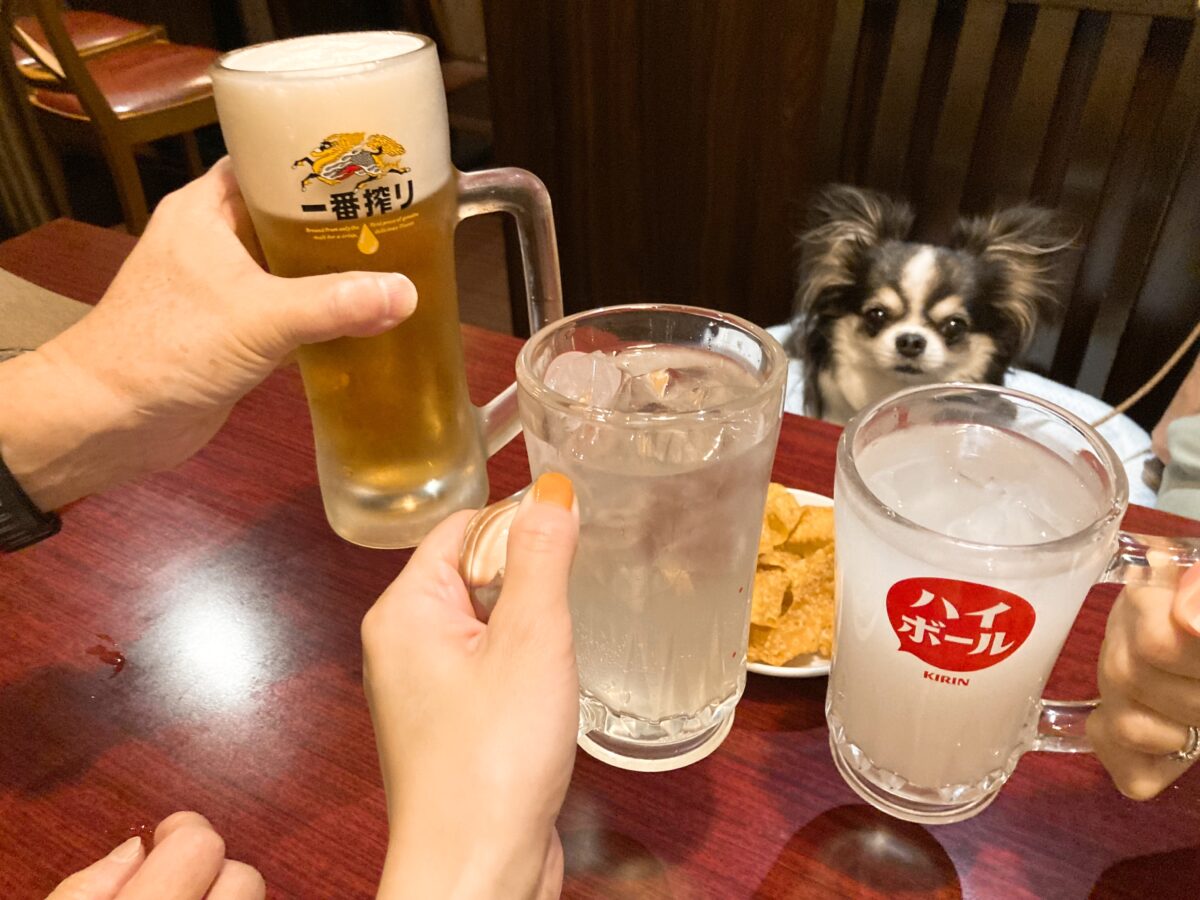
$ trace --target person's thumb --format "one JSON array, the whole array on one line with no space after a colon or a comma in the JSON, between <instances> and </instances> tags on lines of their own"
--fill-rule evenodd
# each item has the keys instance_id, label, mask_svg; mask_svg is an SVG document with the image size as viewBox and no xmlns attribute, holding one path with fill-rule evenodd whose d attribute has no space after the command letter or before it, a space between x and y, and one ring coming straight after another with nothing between
<instances>
[{"instance_id":1,"label":"person's thumb","mask_svg":"<svg viewBox=\"0 0 1200 900\"><path fill-rule=\"evenodd\" d=\"M567 583L578 538L578 512L571 480L560 473L548 472L539 477L520 505L509 530L503 588L488 623L489 639L527 641L548 634L547 629L570 630L570 618L567 603Z\"/></svg>"},{"instance_id":2,"label":"person's thumb","mask_svg":"<svg viewBox=\"0 0 1200 900\"><path fill-rule=\"evenodd\" d=\"M138 869L144 860L141 837L132 837L117 847L106 856L87 867L71 875L58 885L46 900L113 900Z\"/></svg>"},{"instance_id":3,"label":"person's thumb","mask_svg":"<svg viewBox=\"0 0 1200 900\"><path fill-rule=\"evenodd\" d=\"M1182 576L1174 597L1172 610L1175 621L1182 629L1195 636L1200 637L1200 565L1194 565Z\"/></svg>"},{"instance_id":4,"label":"person's thumb","mask_svg":"<svg viewBox=\"0 0 1200 900\"><path fill-rule=\"evenodd\" d=\"M271 276L273 287L268 298L258 307L270 317L270 327L264 329L264 338L271 346L262 348L269 356L282 356L299 345L324 341L343 336L365 337L381 333L393 327L411 315L417 305L417 294L413 283L403 274L391 272L352 272L284 279Z\"/></svg>"}]
</instances>

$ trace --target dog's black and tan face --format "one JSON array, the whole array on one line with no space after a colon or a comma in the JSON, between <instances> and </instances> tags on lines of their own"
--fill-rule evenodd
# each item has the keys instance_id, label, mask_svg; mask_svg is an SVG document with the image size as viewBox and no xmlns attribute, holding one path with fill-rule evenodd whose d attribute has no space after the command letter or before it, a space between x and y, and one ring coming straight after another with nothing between
<instances>
[{"instance_id":1,"label":"dog's black and tan face","mask_svg":"<svg viewBox=\"0 0 1200 900\"><path fill-rule=\"evenodd\" d=\"M949 381L1000 382L1005 370L1028 345L1039 317L1053 307L1050 257L1067 247L1050 212L1032 207L1013 208L986 218L960 220L948 247L909 242L914 217L910 207L879 194L846 186L826 188L812 204L809 229L802 237L801 279L796 301L796 350L805 363L807 413L843 423L861 408L906 386Z\"/></svg>"}]
</instances>

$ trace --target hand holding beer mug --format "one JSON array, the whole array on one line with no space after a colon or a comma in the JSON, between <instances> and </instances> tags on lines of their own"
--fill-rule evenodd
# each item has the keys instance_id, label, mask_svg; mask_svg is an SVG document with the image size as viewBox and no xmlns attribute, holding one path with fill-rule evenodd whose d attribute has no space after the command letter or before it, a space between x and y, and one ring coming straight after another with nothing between
<instances>
[{"instance_id":1,"label":"hand holding beer mug","mask_svg":"<svg viewBox=\"0 0 1200 900\"><path fill-rule=\"evenodd\" d=\"M453 231L463 217L499 210L514 214L520 235L533 328L561 315L561 292L550 202L539 180L519 168L460 174L451 165L445 95L435 46L424 36L394 32L365 32L304 37L232 51L216 61L212 74L221 127L270 270L275 275L298 276L349 270L400 271L410 278L418 290L418 309L407 321L379 337L341 339L300 348L299 359L311 413L323 500L330 525L343 538L368 547L410 547L449 512L483 503L487 496L486 458L514 437L519 427L510 388L480 412L469 401L458 320Z\"/></svg>"},{"instance_id":2,"label":"hand holding beer mug","mask_svg":"<svg viewBox=\"0 0 1200 900\"><path fill-rule=\"evenodd\" d=\"M568 586L580 685L579 745L590 755L618 767L642 771L673 770L706 757L725 739L745 685L750 603L763 510L780 427L787 365L784 350L768 333L736 317L704 309L666 305L628 306L582 312L548 326L529 340L517 360L518 398L532 476L558 471L571 478L580 510L580 539ZM515 497L480 512L464 538L461 571L483 613L499 593L507 527L518 504Z\"/></svg>"},{"instance_id":3,"label":"hand holding beer mug","mask_svg":"<svg viewBox=\"0 0 1200 900\"><path fill-rule=\"evenodd\" d=\"M1137 536L1117 531L1128 502L1126 476L1117 455L1094 430L1072 415L1028 395L989 385L935 385L901 392L862 412L848 425L838 445L835 497L838 614L826 709L834 760L849 785L872 805L899 818L930 824L957 822L976 814L990 803L1027 750L1088 751L1084 723L1095 702L1056 703L1040 699L1046 680L1090 587L1098 581L1172 580L1200 558L1200 545L1193 541Z\"/></svg>"}]
</instances>

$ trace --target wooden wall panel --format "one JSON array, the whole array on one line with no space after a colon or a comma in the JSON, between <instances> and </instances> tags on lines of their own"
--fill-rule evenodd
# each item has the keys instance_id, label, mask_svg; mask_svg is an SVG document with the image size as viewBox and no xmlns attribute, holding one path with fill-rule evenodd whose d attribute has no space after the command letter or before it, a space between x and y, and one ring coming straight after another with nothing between
<instances>
[{"instance_id":1,"label":"wooden wall panel","mask_svg":"<svg viewBox=\"0 0 1200 900\"><path fill-rule=\"evenodd\" d=\"M957 39L952 68L924 177L908 196L918 201L919 213L918 224L920 233L943 237L958 216L979 124L1005 18L1005 5L986 0L969 0Z\"/></svg>"},{"instance_id":2,"label":"wooden wall panel","mask_svg":"<svg viewBox=\"0 0 1200 900\"><path fill-rule=\"evenodd\" d=\"M900 187L926 63L936 7L936 0L911 0L899 5L887 56L887 65L880 91L879 109L874 125L868 180L886 190L895 191Z\"/></svg>"},{"instance_id":3,"label":"wooden wall panel","mask_svg":"<svg viewBox=\"0 0 1200 900\"><path fill-rule=\"evenodd\" d=\"M1129 396L1155 372L1171 351L1180 344L1200 319L1200 125L1194 125L1183 166L1138 294L1135 311L1124 328L1116 353L1119 361L1107 383L1103 398L1116 404ZM1169 403L1200 349L1195 345L1168 377L1130 412L1141 421L1152 424Z\"/></svg>"},{"instance_id":4,"label":"wooden wall panel","mask_svg":"<svg viewBox=\"0 0 1200 900\"><path fill-rule=\"evenodd\" d=\"M491 0L485 5L497 162L528 167L548 184L556 211L567 310L640 299L690 302L740 313L767 324L790 316L797 208L815 179L822 80L833 31L835 4L777 0L640 2L633 0L563 4L546 0Z\"/></svg>"},{"instance_id":5,"label":"wooden wall panel","mask_svg":"<svg viewBox=\"0 0 1200 900\"><path fill-rule=\"evenodd\" d=\"M836 0L826 65L823 74L823 89L819 110L817 171L832 179L837 179L841 164L845 125L847 119L864 6L863 0Z\"/></svg>"},{"instance_id":6,"label":"wooden wall panel","mask_svg":"<svg viewBox=\"0 0 1200 900\"><path fill-rule=\"evenodd\" d=\"M1034 6L1022 4L1006 6L998 43L987 81L981 114L975 136L960 206L962 211L969 214L981 214L990 210L1004 167L1003 148L1014 101L1037 20L1038 10Z\"/></svg>"},{"instance_id":7,"label":"wooden wall panel","mask_svg":"<svg viewBox=\"0 0 1200 900\"><path fill-rule=\"evenodd\" d=\"M998 169L994 182L995 193L989 200L989 206L1005 206L1027 201L1030 197L1033 178L1047 133L1076 24L1077 12L1073 10L1047 8L1039 11L1014 96L1001 151L1004 165Z\"/></svg>"},{"instance_id":8,"label":"wooden wall panel","mask_svg":"<svg viewBox=\"0 0 1200 900\"><path fill-rule=\"evenodd\" d=\"M838 170L832 177L837 180L853 183L866 183L869 179L869 165L871 148L895 24L899 8L898 4L874 1L865 3L863 12L857 50L843 128L842 143Z\"/></svg>"},{"instance_id":9,"label":"wooden wall panel","mask_svg":"<svg viewBox=\"0 0 1200 900\"><path fill-rule=\"evenodd\" d=\"M1058 204L1070 159L1075 149L1087 100L1099 63L1109 23L1109 15L1085 10L1078 16L1067 53L1045 138L1045 143L1030 188L1030 197L1040 204L1052 207Z\"/></svg>"},{"instance_id":10,"label":"wooden wall panel","mask_svg":"<svg viewBox=\"0 0 1200 900\"><path fill-rule=\"evenodd\" d=\"M1124 115L1121 133L1107 171L1076 279L1050 375L1063 383L1076 384L1088 345L1109 331L1112 325L1102 317L1117 305L1129 305L1134 298L1130 292L1117 296L1112 288L1126 266L1142 266L1154 223L1135 215L1139 190L1143 180L1152 174L1149 169L1155 136L1172 92L1191 25L1177 20L1159 19L1153 20ZM1099 396L1104 390L1108 366L1102 375L1078 386ZM1092 92L1104 92L1104 84L1095 84ZM1109 108L1113 116L1123 111Z\"/></svg>"}]
</instances>

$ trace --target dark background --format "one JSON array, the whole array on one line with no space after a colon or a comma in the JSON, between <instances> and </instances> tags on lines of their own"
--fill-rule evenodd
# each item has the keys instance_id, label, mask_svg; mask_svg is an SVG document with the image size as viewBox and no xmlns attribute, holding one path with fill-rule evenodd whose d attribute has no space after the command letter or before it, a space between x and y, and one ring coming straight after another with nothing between
<instances>
[{"instance_id":1,"label":"dark background","mask_svg":"<svg viewBox=\"0 0 1200 900\"><path fill-rule=\"evenodd\" d=\"M626 301L674 301L720 308L768 325L789 319L795 283L796 241L807 196L826 181L845 181L894 193L913 202L925 233L936 237L960 214L981 214L1012 203L1031 202L1060 210L1078 245L1061 264L1062 314L1043 326L1023 365L1113 403L1123 401L1157 371L1200 318L1200 44L1191 0L736 0L485 0L490 138L455 136L455 160L464 170L493 164L522 166L543 178L555 204L567 310ZM269 0L269 13L278 37L334 30L401 28L436 34L429 0L335 0L321 3ZM227 49L247 43L237 0L169 4L149 0L90 0L79 5L166 25L173 40ZM93 162L76 214L91 221L116 220L102 167ZM1197 353L1196 347L1130 415L1147 427L1154 425ZM144 168L151 195L171 189L182 176L169 149ZM214 127L201 135L202 151L210 161L223 152ZM512 283L514 328L522 333L523 305L520 281Z\"/></svg>"}]
</instances>

